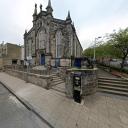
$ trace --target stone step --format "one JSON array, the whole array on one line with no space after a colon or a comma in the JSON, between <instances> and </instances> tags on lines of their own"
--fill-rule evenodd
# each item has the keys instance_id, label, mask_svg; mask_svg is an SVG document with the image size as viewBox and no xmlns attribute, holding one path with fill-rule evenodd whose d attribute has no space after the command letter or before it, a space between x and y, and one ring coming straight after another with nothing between
<instances>
[{"instance_id":1,"label":"stone step","mask_svg":"<svg viewBox=\"0 0 128 128\"><path fill-rule=\"evenodd\" d=\"M58 74L54 73L51 75L52 79L52 89L56 90L56 91L65 93L65 85L63 80L58 76L56 75Z\"/></svg>"},{"instance_id":2,"label":"stone step","mask_svg":"<svg viewBox=\"0 0 128 128\"><path fill-rule=\"evenodd\" d=\"M51 78L54 80L62 80L62 79L58 77L59 78Z\"/></svg>"},{"instance_id":3,"label":"stone step","mask_svg":"<svg viewBox=\"0 0 128 128\"><path fill-rule=\"evenodd\" d=\"M55 79L57 80L52 80L52 83L59 82L64 82L64 81L60 79Z\"/></svg>"},{"instance_id":4,"label":"stone step","mask_svg":"<svg viewBox=\"0 0 128 128\"><path fill-rule=\"evenodd\" d=\"M55 77L51 77L54 79L61 79L61 78L57 76Z\"/></svg>"},{"instance_id":5,"label":"stone step","mask_svg":"<svg viewBox=\"0 0 128 128\"><path fill-rule=\"evenodd\" d=\"M52 76L53 79L62 79L60 77L56 76Z\"/></svg>"},{"instance_id":6,"label":"stone step","mask_svg":"<svg viewBox=\"0 0 128 128\"><path fill-rule=\"evenodd\" d=\"M52 86L54 86L65 82L61 81L56 81L58 82L54 82L53 81Z\"/></svg>"},{"instance_id":7,"label":"stone step","mask_svg":"<svg viewBox=\"0 0 128 128\"><path fill-rule=\"evenodd\" d=\"M65 94L65 88L61 87L57 87L56 86L52 87L52 89L57 90L61 92L64 92Z\"/></svg>"},{"instance_id":8,"label":"stone step","mask_svg":"<svg viewBox=\"0 0 128 128\"><path fill-rule=\"evenodd\" d=\"M106 80L119 81L128 82L128 80L119 78L115 78L103 77L99 77L98 80Z\"/></svg>"},{"instance_id":9,"label":"stone step","mask_svg":"<svg viewBox=\"0 0 128 128\"><path fill-rule=\"evenodd\" d=\"M52 79L55 79L53 80L58 79L62 79L59 77L52 77Z\"/></svg>"},{"instance_id":10,"label":"stone step","mask_svg":"<svg viewBox=\"0 0 128 128\"><path fill-rule=\"evenodd\" d=\"M113 83L101 82L98 81L98 85L101 86L108 86L117 87L128 88L128 85L124 84L121 84L117 83L119 84Z\"/></svg>"},{"instance_id":11,"label":"stone step","mask_svg":"<svg viewBox=\"0 0 128 128\"><path fill-rule=\"evenodd\" d=\"M53 86L53 88L57 88L63 90L65 90L65 85L66 84L63 83L59 84L55 86Z\"/></svg>"},{"instance_id":12,"label":"stone step","mask_svg":"<svg viewBox=\"0 0 128 128\"><path fill-rule=\"evenodd\" d=\"M117 87L107 86L98 86L98 88L103 89L113 90L123 92L128 92L128 88Z\"/></svg>"},{"instance_id":13,"label":"stone step","mask_svg":"<svg viewBox=\"0 0 128 128\"><path fill-rule=\"evenodd\" d=\"M59 77L56 75L49 75L52 77Z\"/></svg>"},{"instance_id":14,"label":"stone step","mask_svg":"<svg viewBox=\"0 0 128 128\"><path fill-rule=\"evenodd\" d=\"M51 87L52 91L54 91L58 94L60 94L64 96L65 96L65 92L66 94L65 89L65 83L61 83L57 85L52 87L52 89Z\"/></svg>"},{"instance_id":15,"label":"stone step","mask_svg":"<svg viewBox=\"0 0 128 128\"><path fill-rule=\"evenodd\" d=\"M128 82L126 81L119 81L111 80L103 79L99 79L98 82L110 83L119 84L123 84L128 85Z\"/></svg>"},{"instance_id":16,"label":"stone step","mask_svg":"<svg viewBox=\"0 0 128 128\"><path fill-rule=\"evenodd\" d=\"M127 92L117 91L113 90L105 89L98 88L98 91L101 92L111 94L123 96L127 96L128 98L128 93Z\"/></svg>"},{"instance_id":17,"label":"stone step","mask_svg":"<svg viewBox=\"0 0 128 128\"><path fill-rule=\"evenodd\" d=\"M57 74L57 71L52 71L51 74Z\"/></svg>"}]
</instances>

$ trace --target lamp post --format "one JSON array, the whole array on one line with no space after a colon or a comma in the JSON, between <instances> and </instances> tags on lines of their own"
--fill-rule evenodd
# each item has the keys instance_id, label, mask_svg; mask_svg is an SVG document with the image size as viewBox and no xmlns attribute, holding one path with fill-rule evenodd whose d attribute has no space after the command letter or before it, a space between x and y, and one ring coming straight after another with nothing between
<instances>
[{"instance_id":1,"label":"lamp post","mask_svg":"<svg viewBox=\"0 0 128 128\"><path fill-rule=\"evenodd\" d=\"M96 55L96 41L102 37L97 37L96 39L95 37L94 44L94 52L93 56L94 66L95 67Z\"/></svg>"}]
</instances>

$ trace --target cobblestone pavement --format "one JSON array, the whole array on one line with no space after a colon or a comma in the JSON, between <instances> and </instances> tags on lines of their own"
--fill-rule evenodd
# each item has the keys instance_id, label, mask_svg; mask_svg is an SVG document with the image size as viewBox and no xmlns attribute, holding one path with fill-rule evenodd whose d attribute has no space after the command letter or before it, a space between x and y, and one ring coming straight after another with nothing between
<instances>
[{"instance_id":1,"label":"cobblestone pavement","mask_svg":"<svg viewBox=\"0 0 128 128\"><path fill-rule=\"evenodd\" d=\"M27 103L31 104L36 111L55 128L128 128L128 98L114 96L112 95L105 95L98 93L92 96L87 96L83 102L83 104L79 104L75 103L72 99L69 99L65 96L60 93L62 92L58 92L51 90L46 90L38 86L34 85L30 83L25 83L25 81L19 79L11 76L4 73L0 73L0 81L1 81L7 85L5 86L7 86L15 92L15 94L23 98Z\"/></svg>"},{"instance_id":2,"label":"cobblestone pavement","mask_svg":"<svg viewBox=\"0 0 128 128\"><path fill-rule=\"evenodd\" d=\"M45 128L49 128L44 124L42 123L40 119L37 118L39 117L37 117L30 111L21 104L17 99L17 98L12 95L4 86L0 84L0 128L43 128L41 127Z\"/></svg>"}]
</instances>

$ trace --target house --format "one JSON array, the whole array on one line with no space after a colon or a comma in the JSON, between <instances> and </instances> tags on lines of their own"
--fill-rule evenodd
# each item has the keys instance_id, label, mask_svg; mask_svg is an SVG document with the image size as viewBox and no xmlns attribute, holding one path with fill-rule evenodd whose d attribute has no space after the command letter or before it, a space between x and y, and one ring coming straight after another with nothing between
<instances>
[{"instance_id":1,"label":"house","mask_svg":"<svg viewBox=\"0 0 128 128\"><path fill-rule=\"evenodd\" d=\"M6 43L7 44L2 43L1 45L0 43L0 67L7 65L13 65L20 64L21 56L21 46L20 46L16 44Z\"/></svg>"}]
</instances>

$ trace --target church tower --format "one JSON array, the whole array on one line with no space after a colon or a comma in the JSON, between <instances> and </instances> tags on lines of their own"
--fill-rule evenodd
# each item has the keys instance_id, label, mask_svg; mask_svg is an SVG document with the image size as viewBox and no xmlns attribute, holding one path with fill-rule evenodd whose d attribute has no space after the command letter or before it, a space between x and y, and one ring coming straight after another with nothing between
<instances>
[{"instance_id":1,"label":"church tower","mask_svg":"<svg viewBox=\"0 0 128 128\"><path fill-rule=\"evenodd\" d=\"M37 17L37 4L35 4L35 7L33 15L33 26L35 26Z\"/></svg>"},{"instance_id":2,"label":"church tower","mask_svg":"<svg viewBox=\"0 0 128 128\"><path fill-rule=\"evenodd\" d=\"M48 1L48 6L46 8L48 15L49 15L53 16L52 15L53 10L51 4L51 0Z\"/></svg>"},{"instance_id":3,"label":"church tower","mask_svg":"<svg viewBox=\"0 0 128 128\"><path fill-rule=\"evenodd\" d=\"M66 18L66 23L67 23L71 24L72 22L70 14L70 11L68 11L68 14Z\"/></svg>"}]
</instances>

